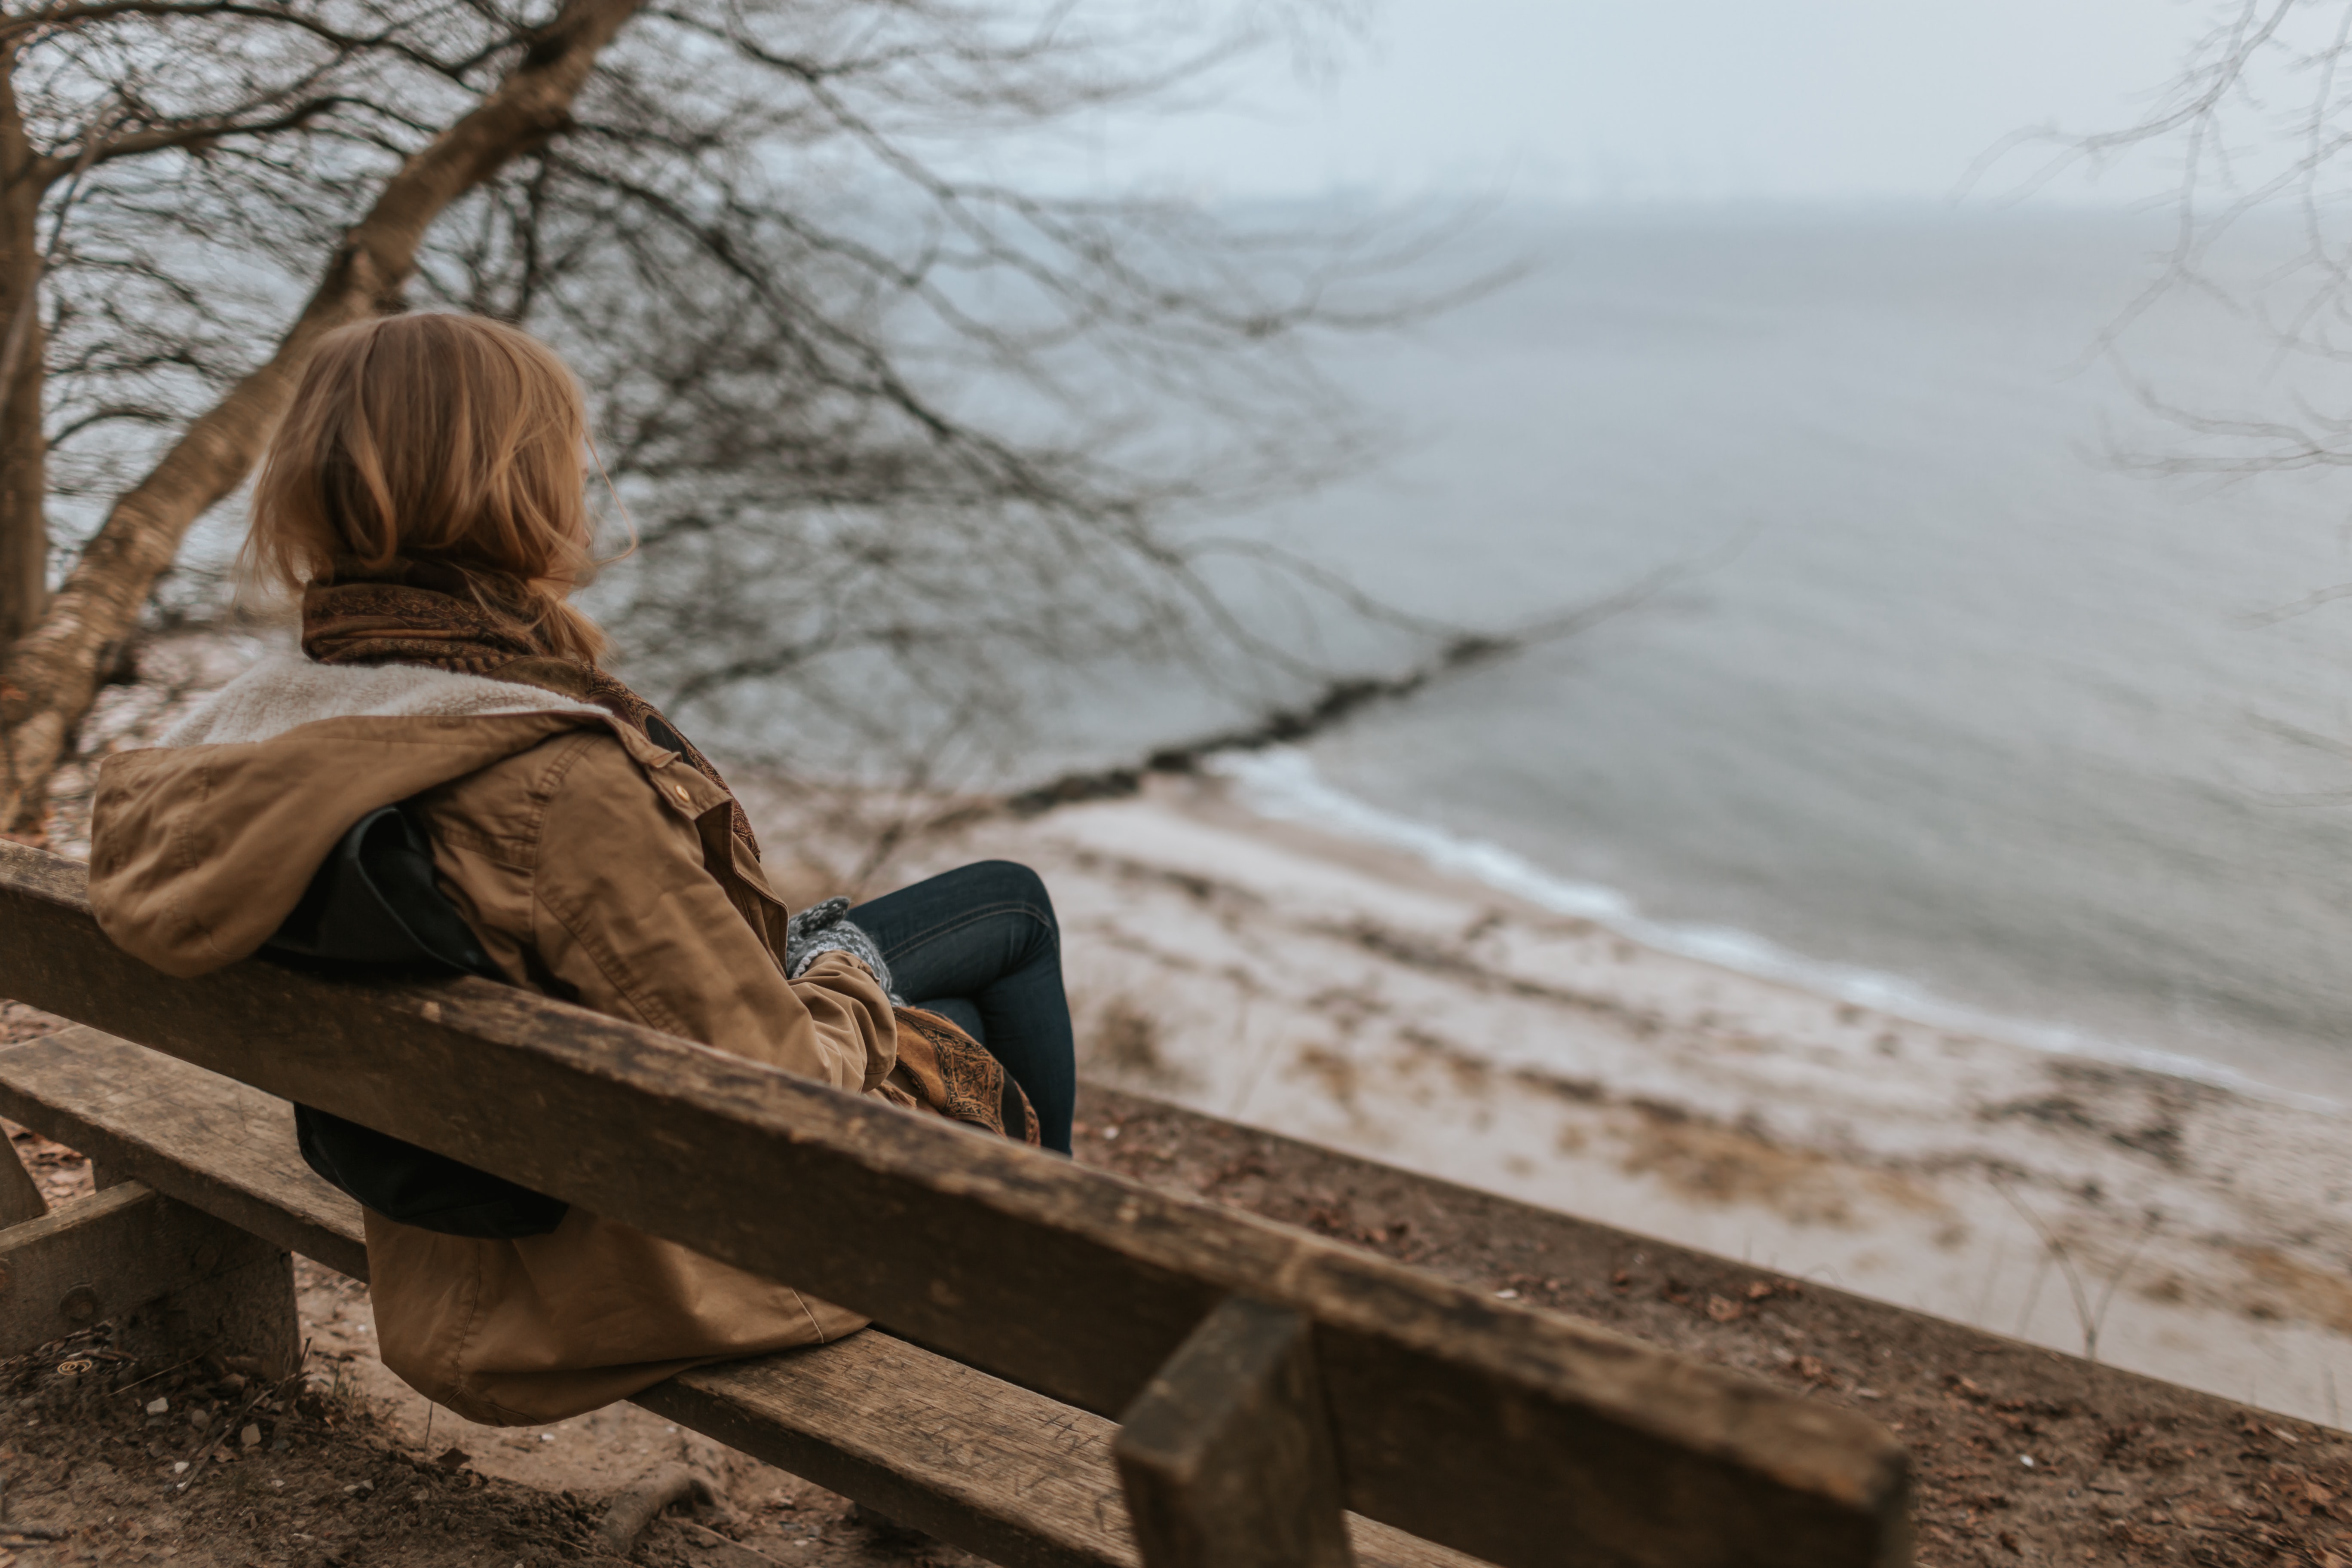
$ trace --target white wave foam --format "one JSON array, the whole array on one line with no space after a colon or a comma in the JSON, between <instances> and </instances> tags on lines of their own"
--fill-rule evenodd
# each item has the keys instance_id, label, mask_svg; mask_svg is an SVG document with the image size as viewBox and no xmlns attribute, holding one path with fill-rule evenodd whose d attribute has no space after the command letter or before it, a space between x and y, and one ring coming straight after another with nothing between
<instances>
[{"instance_id":1,"label":"white wave foam","mask_svg":"<svg viewBox=\"0 0 2352 1568\"><path fill-rule=\"evenodd\" d=\"M1612 888L1558 876L1509 848L1376 806L1328 784L1304 752L1287 746L1223 753L1203 760L1203 769L1229 783L1241 805L1269 819L1295 822L1406 852L1439 870L1468 878L1559 914L1588 920L1643 945L1937 1027L1979 1034L2049 1053L2078 1057L2167 1074L2260 1099L2332 1112L2352 1109L2333 1099L2279 1088L2204 1058L1998 1015L1949 1001L1901 976L1801 957L1750 932L1726 927L1662 921L1643 915L1627 894Z\"/></svg>"}]
</instances>

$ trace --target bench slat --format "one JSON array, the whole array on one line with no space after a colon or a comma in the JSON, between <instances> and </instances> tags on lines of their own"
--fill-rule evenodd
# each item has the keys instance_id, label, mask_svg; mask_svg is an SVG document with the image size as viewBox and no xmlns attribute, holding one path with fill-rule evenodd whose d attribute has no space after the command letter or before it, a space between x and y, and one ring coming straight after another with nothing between
<instances>
[{"instance_id":1,"label":"bench slat","mask_svg":"<svg viewBox=\"0 0 2352 1568\"><path fill-rule=\"evenodd\" d=\"M1109 1465L1109 1422L1035 1395L872 1330L820 1349L689 1371L638 1397L646 1408L995 1562L1027 1568L1134 1568L1137 1563L1118 1479Z\"/></svg>"},{"instance_id":2,"label":"bench slat","mask_svg":"<svg viewBox=\"0 0 2352 1568\"><path fill-rule=\"evenodd\" d=\"M830 1346L698 1369L649 1391L635 1402L672 1420L1012 1568L1134 1568L1138 1562L1110 1448L1115 1425L870 1329ZM0 1114L109 1163L145 1185L357 1279L367 1278L360 1208L301 1163L288 1103L204 1069L80 1026L0 1052ZM1457 1568L1473 1561L1360 1518L1351 1520L1364 1568Z\"/></svg>"},{"instance_id":3,"label":"bench slat","mask_svg":"<svg viewBox=\"0 0 2352 1568\"><path fill-rule=\"evenodd\" d=\"M832 1346L689 1371L638 1398L653 1411L996 1562L1020 1568L1055 1568L1080 1564L1139 1568L1122 1490L1111 1454L1116 1425L870 1330ZM1348 1520L1359 1568L1480 1568L1475 1560L1351 1513Z\"/></svg>"},{"instance_id":4,"label":"bench slat","mask_svg":"<svg viewBox=\"0 0 2352 1568\"><path fill-rule=\"evenodd\" d=\"M308 1169L296 1146L290 1105L277 1097L85 1026L77 1026L0 1053L0 1114L76 1149L109 1172L109 1179L130 1178L354 1279L368 1278L360 1206Z\"/></svg>"}]
</instances>

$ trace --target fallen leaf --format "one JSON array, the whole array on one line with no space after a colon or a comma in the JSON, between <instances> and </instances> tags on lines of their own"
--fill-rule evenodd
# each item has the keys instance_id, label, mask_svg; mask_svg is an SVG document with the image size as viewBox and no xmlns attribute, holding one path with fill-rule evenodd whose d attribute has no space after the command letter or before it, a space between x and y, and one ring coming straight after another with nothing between
<instances>
[{"instance_id":1,"label":"fallen leaf","mask_svg":"<svg viewBox=\"0 0 2352 1568\"><path fill-rule=\"evenodd\" d=\"M1706 1306L1706 1316L1719 1323L1729 1323L1741 1318L1746 1310L1741 1303L1720 1295L1710 1295Z\"/></svg>"}]
</instances>

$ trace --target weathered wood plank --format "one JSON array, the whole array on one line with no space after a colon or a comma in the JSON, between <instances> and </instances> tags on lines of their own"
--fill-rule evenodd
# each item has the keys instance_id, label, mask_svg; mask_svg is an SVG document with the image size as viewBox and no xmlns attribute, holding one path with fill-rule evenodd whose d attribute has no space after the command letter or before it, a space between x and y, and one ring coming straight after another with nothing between
<instances>
[{"instance_id":1,"label":"weathered wood plank","mask_svg":"<svg viewBox=\"0 0 2352 1568\"><path fill-rule=\"evenodd\" d=\"M1141 1568L1113 1458L1117 1425L870 1330L831 1346L691 1371L639 1397L639 1405L1010 1568ZM1360 1568L1478 1568L1474 1560L1352 1514L1347 1520Z\"/></svg>"},{"instance_id":2,"label":"weathered wood plank","mask_svg":"<svg viewBox=\"0 0 2352 1568\"><path fill-rule=\"evenodd\" d=\"M1354 1568L1343 1516L1342 1484L1317 1369L1311 1321L1294 1311L1235 1297L1212 1312L1124 1415L1114 1449L1146 1568Z\"/></svg>"},{"instance_id":3,"label":"weathered wood plank","mask_svg":"<svg viewBox=\"0 0 2352 1568\"><path fill-rule=\"evenodd\" d=\"M691 1371L638 1397L648 1409L1009 1568L1136 1568L1137 1563L1108 1445L1112 1424L870 1330L824 1348Z\"/></svg>"},{"instance_id":4,"label":"weathered wood plank","mask_svg":"<svg viewBox=\"0 0 2352 1568\"><path fill-rule=\"evenodd\" d=\"M245 1232L134 1183L126 1183L0 1231L0 1355L19 1353L109 1319L116 1322L120 1345L150 1358L209 1352L264 1376L284 1376L293 1369L298 1343L291 1279L285 1254Z\"/></svg>"},{"instance_id":5,"label":"weathered wood plank","mask_svg":"<svg viewBox=\"0 0 2352 1568\"><path fill-rule=\"evenodd\" d=\"M640 1405L1013 1568L1137 1568L1110 1448L1115 1425L872 1330L829 1347L702 1368L648 1392ZM365 1258L359 1210L300 1163L286 1106L217 1074L79 1027L0 1053L0 1109L74 1148L115 1147L158 1189L198 1205L226 1200L241 1224L303 1254L364 1279ZM1472 1561L1360 1518L1350 1520L1365 1568L1465 1568Z\"/></svg>"},{"instance_id":6,"label":"weathered wood plank","mask_svg":"<svg viewBox=\"0 0 2352 1568\"><path fill-rule=\"evenodd\" d=\"M1875 1425L1575 1321L1511 1308L1385 1260L855 1097L645 1028L483 982L377 987L247 963L192 982L166 979L111 947L89 917L79 867L37 850L0 844L0 992L441 1152L853 1307L951 1354L1097 1413L1122 1408L1220 1299L1236 1291L1312 1316L1352 1507L1513 1568L1579 1556L1596 1563L1856 1565L1902 1562L1906 1482L1903 1448Z\"/></svg>"},{"instance_id":7,"label":"weathered wood plank","mask_svg":"<svg viewBox=\"0 0 2352 1568\"><path fill-rule=\"evenodd\" d=\"M282 1099L79 1025L29 1043L0 1049L0 1114L77 1149L107 1173L109 1184L131 1179L355 1279L368 1277L360 1207L310 1172L296 1147L290 1106Z\"/></svg>"}]
</instances>

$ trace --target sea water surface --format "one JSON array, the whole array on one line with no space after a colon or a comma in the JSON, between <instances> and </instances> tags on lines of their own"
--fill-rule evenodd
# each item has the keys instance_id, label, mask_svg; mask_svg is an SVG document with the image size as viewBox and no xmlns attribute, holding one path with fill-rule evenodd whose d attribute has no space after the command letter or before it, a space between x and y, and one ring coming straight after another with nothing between
<instances>
[{"instance_id":1,"label":"sea water surface","mask_svg":"<svg viewBox=\"0 0 2352 1568\"><path fill-rule=\"evenodd\" d=\"M1396 602L1472 625L1509 626L1691 562L1703 571L1593 630L1435 685L1287 753L1233 764L1248 799L1391 841L1686 950L1928 1015L2002 1022L2011 1033L2352 1101L2352 600L2274 621L2263 613L2352 578L2352 475L2316 470L2233 479L2150 473L2132 461L2186 451L2189 434L2145 404L2139 382L2200 414L2274 411L2295 394L2352 411L2352 374L2279 369L2254 321L2174 297L2123 336L2121 368L2096 347L2146 282L2168 230L2147 216L2074 212L1719 210L1509 215L1500 236L1531 264L1520 282L1406 335L1349 346L1332 368L1398 435L1393 452L1358 479L1244 521Z\"/></svg>"}]
</instances>

